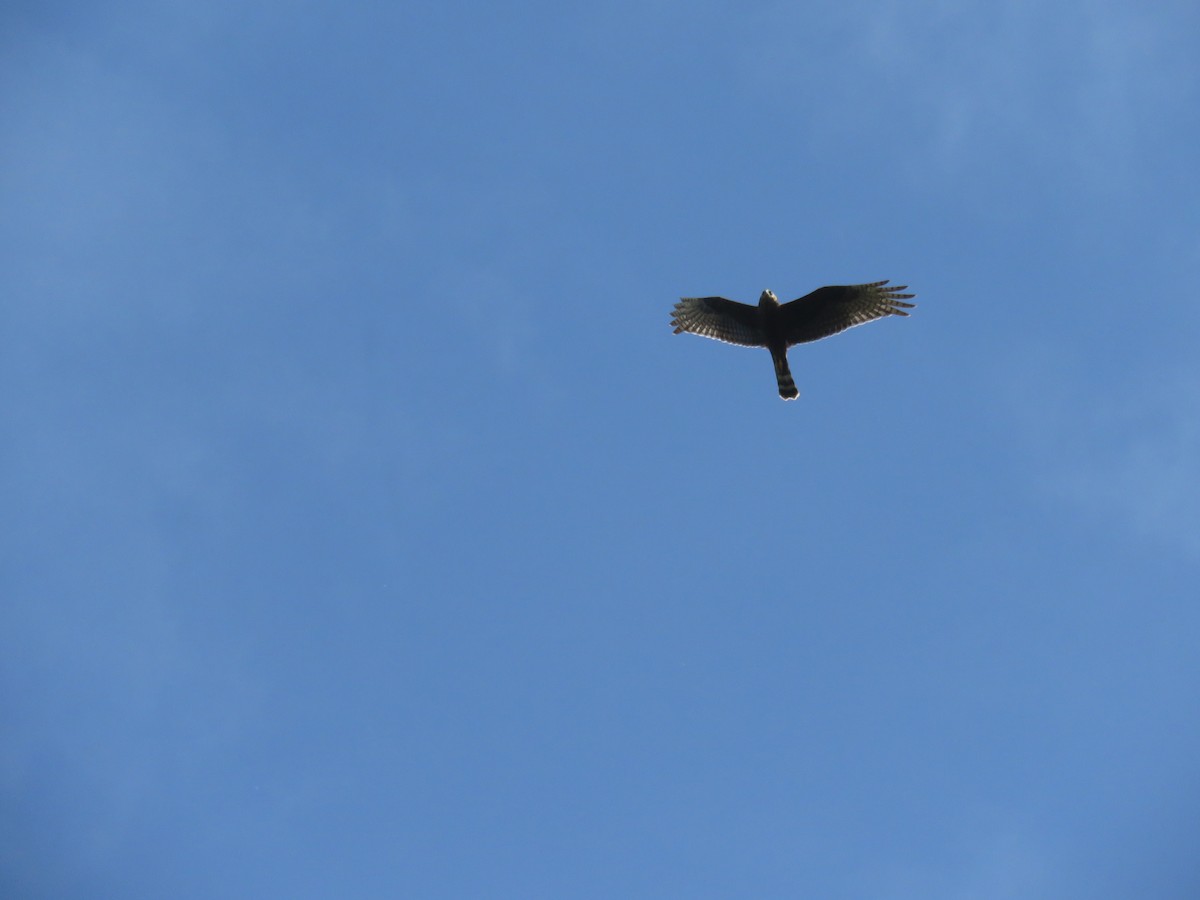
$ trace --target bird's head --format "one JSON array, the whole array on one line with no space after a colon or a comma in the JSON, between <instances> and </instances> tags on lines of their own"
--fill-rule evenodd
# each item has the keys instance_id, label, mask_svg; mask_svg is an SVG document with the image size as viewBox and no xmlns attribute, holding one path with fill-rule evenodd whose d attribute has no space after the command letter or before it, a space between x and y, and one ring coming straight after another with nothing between
<instances>
[{"instance_id":1,"label":"bird's head","mask_svg":"<svg viewBox=\"0 0 1200 900\"><path fill-rule=\"evenodd\" d=\"M775 306L779 305L776 295L770 290L764 290L760 296L759 305L762 306Z\"/></svg>"}]
</instances>

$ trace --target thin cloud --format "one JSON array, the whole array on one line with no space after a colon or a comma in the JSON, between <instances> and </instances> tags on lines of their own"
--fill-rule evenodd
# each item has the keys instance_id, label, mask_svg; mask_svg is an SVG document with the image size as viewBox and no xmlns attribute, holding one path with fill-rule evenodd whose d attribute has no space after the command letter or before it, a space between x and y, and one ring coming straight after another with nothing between
<instances>
[{"instance_id":1,"label":"thin cloud","mask_svg":"<svg viewBox=\"0 0 1200 900\"><path fill-rule=\"evenodd\" d=\"M1068 503L1097 522L1109 524L1174 547L1194 558L1200 558L1200 411L1200 368L1183 366L1126 376L1118 387L1108 378L1084 378L1082 367L1042 353L1026 357L1021 366L1022 375L1009 379L1011 408L1022 453L1032 463L1035 483L1047 494Z\"/></svg>"},{"instance_id":2,"label":"thin cloud","mask_svg":"<svg viewBox=\"0 0 1200 900\"><path fill-rule=\"evenodd\" d=\"M1189 108L1197 92L1197 72L1183 37L1154 11L1114 2L1099 4L1078 2L1054 6L1023 3L986 9L931 1L847 4L824 13L782 4L769 7L749 22L743 71L756 90L783 87L804 123L823 137L861 133L863 140L896 131L896 152L911 156L912 177L956 182L979 175L981 160L1050 170L1059 178L1112 187L1138 179L1146 155L1154 151L1175 115Z\"/></svg>"}]
</instances>

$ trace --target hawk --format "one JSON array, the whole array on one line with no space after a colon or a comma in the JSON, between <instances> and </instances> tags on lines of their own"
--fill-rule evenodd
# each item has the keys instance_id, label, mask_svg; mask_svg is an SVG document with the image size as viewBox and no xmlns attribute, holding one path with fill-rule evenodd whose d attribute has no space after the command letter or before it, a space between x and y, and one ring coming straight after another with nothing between
<instances>
[{"instance_id":1,"label":"hawk","mask_svg":"<svg viewBox=\"0 0 1200 900\"><path fill-rule=\"evenodd\" d=\"M906 285L886 287L888 280L868 284L822 287L796 300L781 305L773 291L764 290L756 307L720 297L683 298L674 306L672 322L674 333L687 332L742 346L766 347L772 355L780 396L785 400L795 399L799 395L788 366L786 349L796 344L817 340L878 318L891 315L908 316L906 310L916 305L905 301L916 295L899 292L907 289Z\"/></svg>"}]
</instances>

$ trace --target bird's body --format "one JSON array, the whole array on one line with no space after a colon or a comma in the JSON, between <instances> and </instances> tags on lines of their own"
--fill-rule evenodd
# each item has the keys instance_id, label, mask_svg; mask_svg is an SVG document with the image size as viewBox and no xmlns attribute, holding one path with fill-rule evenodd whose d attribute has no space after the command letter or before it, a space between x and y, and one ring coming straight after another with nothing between
<instances>
[{"instance_id":1,"label":"bird's body","mask_svg":"<svg viewBox=\"0 0 1200 900\"><path fill-rule=\"evenodd\" d=\"M674 308L672 322L674 333L687 332L743 346L766 347L772 355L780 396L786 400L799 396L787 363L787 349L796 344L817 340L880 317L891 315L908 316L904 310L915 306L904 301L915 295L902 293L906 286L885 287L887 280L861 285L823 287L799 299L781 305L774 293L768 290L762 292L757 307L720 297L682 298Z\"/></svg>"}]
</instances>

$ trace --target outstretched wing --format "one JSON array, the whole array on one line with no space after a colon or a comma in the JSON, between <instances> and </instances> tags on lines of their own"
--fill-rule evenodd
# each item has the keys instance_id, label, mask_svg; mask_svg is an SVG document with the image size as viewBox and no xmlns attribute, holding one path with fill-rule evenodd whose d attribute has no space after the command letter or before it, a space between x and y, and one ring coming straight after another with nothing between
<instances>
[{"instance_id":1,"label":"outstretched wing","mask_svg":"<svg viewBox=\"0 0 1200 900\"><path fill-rule=\"evenodd\" d=\"M887 286L888 280L861 285L823 287L805 296L782 305L780 312L780 321L788 346L820 339L875 319L890 315L908 316L904 309L913 308L915 304L902 302L916 295L899 292L906 290L906 285Z\"/></svg>"},{"instance_id":2,"label":"outstretched wing","mask_svg":"<svg viewBox=\"0 0 1200 900\"><path fill-rule=\"evenodd\" d=\"M765 346L766 338L759 321L757 307L718 297L682 298L674 307L672 322L674 333L687 332L742 346Z\"/></svg>"}]
</instances>

